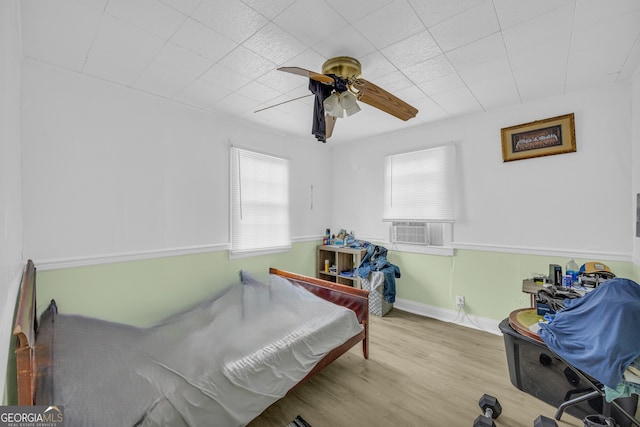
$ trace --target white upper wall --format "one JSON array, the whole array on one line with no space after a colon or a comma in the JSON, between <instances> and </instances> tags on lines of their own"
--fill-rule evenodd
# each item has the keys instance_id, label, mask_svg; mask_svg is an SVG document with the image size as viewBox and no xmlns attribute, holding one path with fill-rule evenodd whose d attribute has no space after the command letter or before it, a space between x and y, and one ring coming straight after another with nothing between
<instances>
[{"instance_id":1,"label":"white upper wall","mask_svg":"<svg viewBox=\"0 0 640 427\"><path fill-rule=\"evenodd\" d=\"M558 252L600 254L623 260L631 260L632 249L631 204L631 100L629 83L608 86L495 111L467 116L334 147L334 205L332 221L334 228L352 229L362 238L387 239L381 218L383 158L387 154L404 152L454 141L458 148L458 205L453 240L460 247L523 249L545 252ZM501 151L501 128L556 116L575 112L577 152L503 163Z\"/></svg>"},{"instance_id":2,"label":"white upper wall","mask_svg":"<svg viewBox=\"0 0 640 427\"><path fill-rule=\"evenodd\" d=\"M118 255L228 244L229 143L292 159L292 238L320 237L330 216L330 182L323 176L330 157L329 148L310 137L303 140L286 139L246 124L212 115L155 97L25 59L23 63L23 118L24 252L36 262ZM311 210L311 185L315 201Z\"/></svg>"},{"instance_id":3,"label":"white upper wall","mask_svg":"<svg viewBox=\"0 0 640 427\"><path fill-rule=\"evenodd\" d=\"M21 159L20 140L20 87L21 83L20 64L21 59L19 17L19 2L15 0L0 1L0 56L2 63L0 67L0 302L0 383L4 384L7 362L9 341L11 337L12 324L17 292L21 275L22 263Z\"/></svg>"}]
</instances>

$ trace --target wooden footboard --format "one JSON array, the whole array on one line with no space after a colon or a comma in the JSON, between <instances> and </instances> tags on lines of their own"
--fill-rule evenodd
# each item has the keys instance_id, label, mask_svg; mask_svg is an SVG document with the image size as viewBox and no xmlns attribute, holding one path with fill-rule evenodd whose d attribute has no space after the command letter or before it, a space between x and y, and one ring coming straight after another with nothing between
<instances>
[{"instance_id":1,"label":"wooden footboard","mask_svg":"<svg viewBox=\"0 0 640 427\"><path fill-rule=\"evenodd\" d=\"M18 405L23 406L30 406L34 404L35 386L34 368L35 360L36 318L36 299L35 282L36 270L33 263L30 259L24 268L19 295L19 299L13 333L16 338L16 346L15 351L16 355L18 398Z\"/></svg>"},{"instance_id":2,"label":"wooden footboard","mask_svg":"<svg viewBox=\"0 0 640 427\"><path fill-rule=\"evenodd\" d=\"M339 284L315 278L284 271L273 268L270 268L269 273L284 277L297 284L301 285L314 294L326 300L348 308L354 311L358 320L363 326L363 330L358 334L340 346L335 348L316 364L312 371L295 386L290 391L294 389L328 365L358 343L362 341L363 357L368 360L369 346L369 304L368 297L369 291Z\"/></svg>"}]
</instances>

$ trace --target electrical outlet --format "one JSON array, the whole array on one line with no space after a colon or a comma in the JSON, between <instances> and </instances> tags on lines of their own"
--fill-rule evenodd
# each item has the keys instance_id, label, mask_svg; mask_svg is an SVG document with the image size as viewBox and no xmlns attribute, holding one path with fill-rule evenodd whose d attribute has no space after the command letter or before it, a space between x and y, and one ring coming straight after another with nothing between
<instances>
[{"instance_id":1,"label":"electrical outlet","mask_svg":"<svg viewBox=\"0 0 640 427\"><path fill-rule=\"evenodd\" d=\"M459 308L463 308L465 305L465 297L460 295L456 296L456 306Z\"/></svg>"}]
</instances>

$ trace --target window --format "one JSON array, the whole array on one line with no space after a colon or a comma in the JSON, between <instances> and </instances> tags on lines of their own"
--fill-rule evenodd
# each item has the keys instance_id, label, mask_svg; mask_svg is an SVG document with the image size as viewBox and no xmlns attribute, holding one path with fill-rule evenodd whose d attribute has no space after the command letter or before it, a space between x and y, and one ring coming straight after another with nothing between
<instances>
[{"instance_id":1,"label":"window","mask_svg":"<svg viewBox=\"0 0 640 427\"><path fill-rule=\"evenodd\" d=\"M280 251L290 249L291 245L290 231L289 180L289 160L237 148L231 146L231 255L249 254L258 251Z\"/></svg>"},{"instance_id":2,"label":"window","mask_svg":"<svg viewBox=\"0 0 640 427\"><path fill-rule=\"evenodd\" d=\"M455 145L451 144L443 146L384 157L384 198L383 221L390 222L390 241L396 243L429 246L450 246L452 226L455 216Z\"/></svg>"}]
</instances>

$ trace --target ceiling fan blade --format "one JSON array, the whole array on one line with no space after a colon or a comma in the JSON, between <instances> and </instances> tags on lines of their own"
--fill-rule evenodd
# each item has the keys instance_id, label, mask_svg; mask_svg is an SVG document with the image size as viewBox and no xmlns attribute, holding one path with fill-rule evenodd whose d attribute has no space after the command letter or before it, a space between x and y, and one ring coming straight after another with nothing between
<instances>
[{"instance_id":1,"label":"ceiling fan blade","mask_svg":"<svg viewBox=\"0 0 640 427\"><path fill-rule=\"evenodd\" d=\"M405 121L416 116L418 110L409 104L381 88L366 80L362 79L357 79L352 85L357 91L356 95L359 100L383 111Z\"/></svg>"},{"instance_id":2,"label":"ceiling fan blade","mask_svg":"<svg viewBox=\"0 0 640 427\"><path fill-rule=\"evenodd\" d=\"M259 109L254 111L254 113L256 113L272 108L291 102L304 98L314 95L312 94L308 94L302 96L291 99L275 104Z\"/></svg>"},{"instance_id":3,"label":"ceiling fan blade","mask_svg":"<svg viewBox=\"0 0 640 427\"><path fill-rule=\"evenodd\" d=\"M332 77L322 74L321 74L308 70L298 67L281 67L277 70L290 73L302 76L307 77L313 80L328 84L334 84L334 80Z\"/></svg>"},{"instance_id":4,"label":"ceiling fan blade","mask_svg":"<svg viewBox=\"0 0 640 427\"><path fill-rule=\"evenodd\" d=\"M325 118L325 127L326 139L329 139L332 135L335 125L337 118L336 116L332 116L326 113Z\"/></svg>"}]
</instances>

